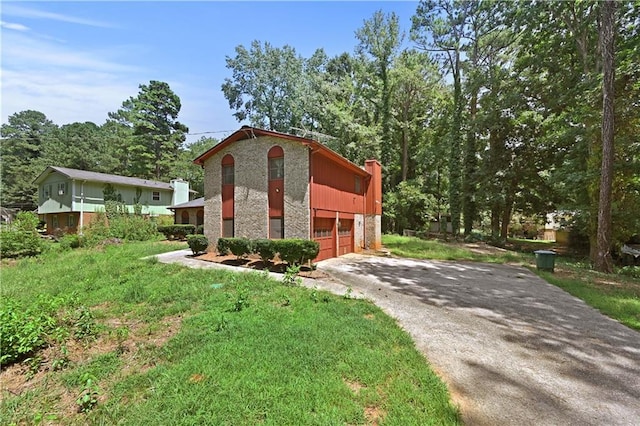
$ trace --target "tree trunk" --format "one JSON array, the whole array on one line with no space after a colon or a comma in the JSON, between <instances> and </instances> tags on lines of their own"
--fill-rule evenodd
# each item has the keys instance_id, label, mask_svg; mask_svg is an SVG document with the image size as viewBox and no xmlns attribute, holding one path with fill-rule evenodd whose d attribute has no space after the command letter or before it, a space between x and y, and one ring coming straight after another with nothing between
<instances>
[{"instance_id":1,"label":"tree trunk","mask_svg":"<svg viewBox=\"0 0 640 426\"><path fill-rule=\"evenodd\" d=\"M602 159L598 214L597 245L595 262L594 266L596 270L609 273L613 271L613 265L611 253L612 233L611 208L611 201L613 174L614 152L614 84L615 70L614 66L615 34L615 1L607 0L602 4L602 21L600 31L600 37L602 45L603 65L603 88L602 149Z\"/></svg>"},{"instance_id":2,"label":"tree trunk","mask_svg":"<svg viewBox=\"0 0 640 426\"><path fill-rule=\"evenodd\" d=\"M454 80L454 114L451 127L451 148L449 162L450 177L449 188L449 199L451 215L452 228L452 232L455 237L459 236L462 198L461 196L462 188L461 151L461 136L463 99L461 85L461 74L460 53L456 50L452 59L452 65Z\"/></svg>"},{"instance_id":3,"label":"tree trunk","mask_svg":"<svg viewBox=\"0 0 640 426\"><path fill-rule=\"evenodd\" d=\"M473 225L473 221L477 213L475 201L476 189L475 178L477 162L476 155L476 139L475 130L473 126L477 111L477 92L474 88L470 101L470 114L469 118L470 124L465 146L464 157L464 172L462 185L463 199L463 209L464 235L469 235L472 231Z\"/></svg>"},{"instance_id":4,"label":"tree trunk","mask_svg":"<svg viewBox=\"0 0 640 426\"><path fill-rule=\"evenodd\" d=\"M406 181L408 174L408 163L409 159L408 152L408 140L407 131L403 125L402 134L402 181Z\"/></svg>"}]
</instances>

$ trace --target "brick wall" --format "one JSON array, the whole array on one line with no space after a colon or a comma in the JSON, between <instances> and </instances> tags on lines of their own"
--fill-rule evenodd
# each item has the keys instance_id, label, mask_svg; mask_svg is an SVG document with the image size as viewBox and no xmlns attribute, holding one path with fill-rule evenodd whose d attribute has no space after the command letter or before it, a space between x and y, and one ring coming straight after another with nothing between
<instances>
[{"instance_id":1,"label":"brick wall","mask_svg":"<svg viewBox=\"0 0 640 426\"><path fill-rule=\"evenodd\" d=\"M221 159L229 153L234 157L235 179L234 199L235 237L260 238L268 238L268 150L276 144L283 148L285 165L284 194L284 210L285 238L309 238L310 229L309 218L309 155L307 147L299 143L272 137L261 137L254 139L238 140L205 161L205 234L210 243L210 250L214 249L221 234Z\"/></svg>"}]
</instances>

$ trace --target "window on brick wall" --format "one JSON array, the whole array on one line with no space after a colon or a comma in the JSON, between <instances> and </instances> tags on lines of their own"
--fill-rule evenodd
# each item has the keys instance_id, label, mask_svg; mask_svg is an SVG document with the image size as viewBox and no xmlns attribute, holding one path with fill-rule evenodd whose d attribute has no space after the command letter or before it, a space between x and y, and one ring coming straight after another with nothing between
<instances>
[{"instance_id":1,"label":"window on brick wall","mask_svg":"<svg viewBox=\"0 0 640 426\"><path fill-rule=\"evenodd\" d=\"M282 217L271 217L269 220L269 239L280 239L284 238L284 221Z\"/></svg>"},{"instance_id":2,"label":"window on brick wall","mask_svg":"<svg viewBox=\"0 0 640 426\"><path fill-rule=\"evenodd\" d=\"M222 237L225 238L233 238L234 236L234 220L232 219L224 219L222 225Z\"/></svg>"}]
</instances>

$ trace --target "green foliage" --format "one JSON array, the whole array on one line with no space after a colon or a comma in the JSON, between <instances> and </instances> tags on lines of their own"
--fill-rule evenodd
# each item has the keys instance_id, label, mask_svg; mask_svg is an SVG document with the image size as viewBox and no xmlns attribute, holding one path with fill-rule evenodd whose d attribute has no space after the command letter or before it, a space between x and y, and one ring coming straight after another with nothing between
<instances>
[{"instance_id":1,"label":"green foliage","mask_svg":"<svg viewBox=\"0 0 640 426\"><path fill-rule=\"evenodd\" d=\"M389 192L383 199L383 210L385 213L385 219L389 221L388 226L393 232L400 233L405 229L422 230L430 219L436 217L436 202L433 196L424 192L421 180L402 181L394 190Z\"/></svg>"},{"instance_id":2,"label":"green foliage","mask_svg":"<svg viewBox=\"0 0 640 426\"><path fill-rule=\"evenodd\" d=\"M145 217L123 213L114 213L108 221L104 214L98 213L89 225L84 230L84 241L87 246L94 246L107 239L114 238L130 241L147 241L157 239L159 236L156 222Z\"/></svg>"},{"instance_id":3,"label":"green foliage","mask_svg":"<svg viewBox=\"0 0 640 426\"><path fill-rule=\"evenodd\" d=\"M0 307L0 346L2 350L0 354L0 365L10 364L25 358L34 356L37 351L51 342L58 341L64 341L75 329L86 332L90 320L80 315L75 316L68 311L78 303L74 297L55 297L45 294L37 297L34 302L28 303L20 302L13 298L4 298ZM79 311L83 312L87 308L81 307Z\"/></svg>"},{"instance_id":4,"label":"green foliage","mask_svg":"<svg viewBox=\"0 0 640 426\"><path fill-rule=\"evenodd\" d=\"M310 261L318 255L319 249L319 245L316 241L300 239L284 239L280 240L274 240L274 242L276 249L279 254L280 259L292 265L300 265Z\"/></svg>"},{"instance_id":5,"label":"green foliage","mask_svg":"<svg viewBox=\"0 0 640 426\"><path fill-rule=\"evenodd\" d=\"M75 249L83 246L85 241L84 242L84 238L76 234L66 234L58 239L60 246L63 250Z\"/></svg>"},{"instance_id":6,"label":"green foliage","mask_svg":"<svg viewBox=\"0 0 640 426\"><path fill-rule=\"evenodd\" d=\"M88 373L86 373L82 376L81 380L83 384L81 393L76 400L76 404L78 405L78 412L86 413L90 411L97 406L99 393L100 391L97 385L95 376Z\"/></svg>"},{"instance_id":7,"label":"green foliage","mask_svg":"<svg viewBox=\"0 0 640 426\"><path fill-rule=\"evenodd\" d=\"M168 239L183 239L187 237L187 235L196 234L196 226L191 224L173 224L171 225L162 225L157 227L158 232L164 235Z\"/></svg>"},{"instance_id":8,"label":"green foliage","mask_svg":"<svg viewBox=\"0 0 640 426\"><path fill-rule=\"evenodd\" d=\"M253 244L252 240L245 238L228 238L226 242L228 249L231 253L239 258L246 256L253 253Z\"/></svg>"},{"instance_id":9,"label":"green foliage","mask_svg":"<svg viewBox=\"0 0 640 426\"><path fill-rule=\"evenodd\" d=\"M266 239L258 239L254 241L254 252L258 254L263 262L268 262L272 260L275 256L277 254L277 250L275 245L272 240Z\"/></svg>"},{"instance_id":10,"label":"green foliage","mask_svg":"<svg viewBox=\"0 0 640 426\"><path fill-rule=\"evenodd\" d=\"M291 265L287 267L282 280L283 285L288 286L299 286L301 283L301 279L297 276L300 271L300 265Z\"/></svg>"},{"instance_id":11,"label":"green foliage","mask_svg":"<svg viewBox=\"0 0 640 426\"><path fill-rule=\"evenodd\" d=\"M209 243L207 238L203 235L188 235L187 242L194 255L204 252L208 247Z\"/></svg>"},{"instance_id":12,"label":"green foliage","mask_svg":"<svg viewBox=\"0 0 640 426\"><path fill-rule=\"evenodd\" d=\"M177 159L188 128L177 120L181 107L180 98L174 93L166 82L151 80L148 85L141 84L138 96L130 98L122 103L121 109L114 113L109 113L109 118L117 123L130 126L133 132L133 136L129 141L128 151L129 155L128 162L134 175L142 177L159 179L171 177L167 175L172 169Z\"/></svg>"},{"instance_id":13,"label":"green foliage","mask_svg":"<svg viewBox=\"0 0 640 426\"><path fill-rule=\"evenodd\" d=\"M219 254L224 256L228 254L230 250L229 245L229 238L219 238L217 244L217 250Z\"/></svg>"},{"instance_id":14,"label":"green foliage","mask_svg":"<svg viewBox=\"0 0 640 426\"><path fill-rule=\"evenodd\" d=\"M38 216L30 212L19 212L9 229L2 229L0 232L0 255L3 257L17 257L34 256L40 254L43 249L43 243L36 229L39 223Z\"/></svg>"},{"instance_id":15,"label":"green foliage","mask_svg":"<svg viewBox=\"0 0 640 426\"><path fill-rule=\"evenodd\" d=\"M8 118L8 122L1 125L0 132L2 139L0 146L0 157L2 161L2 172L0 176L2 191L0 191L0 203L3 207L16 208L32 212L37 206L37 186L33 184L34 179L44 170L46 163L43 159L46 144L56 127L42 112L30 110L13 113Z\"/></svg>"}]
</instances>

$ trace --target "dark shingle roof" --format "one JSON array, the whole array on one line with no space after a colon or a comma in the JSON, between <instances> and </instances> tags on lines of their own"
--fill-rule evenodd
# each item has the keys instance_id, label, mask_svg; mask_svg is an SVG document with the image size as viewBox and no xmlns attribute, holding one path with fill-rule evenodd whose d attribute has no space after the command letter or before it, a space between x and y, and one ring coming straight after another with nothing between
<instances>
[{"instance_id":1,"label":"dark shingle roof","mask_svg":"<svg viewBox=\"0 0 640 426\"><path fill-rule=\"evenodd\" d=\"M193 208L204 207L204 197L201 197L187 202L168 207L169 209L186 208Z\"/></svg>"},{"instance_id":2,"label":"dark shingle roof","mask_svg":"<svg viewBox=\"0 0 640 426\"><path fill-rule=\"evenodd\" d=\"M81 170L54 166L48 166L46 170L37 177L34 182L39 183L50 174L50 172L54 171L64 175L70 179L95 182L100 182L121 185L133 186L167 190L174 190L170 183L156 181L131 177L127 177L102 173Z\"/></svg>"}]
</instances>

